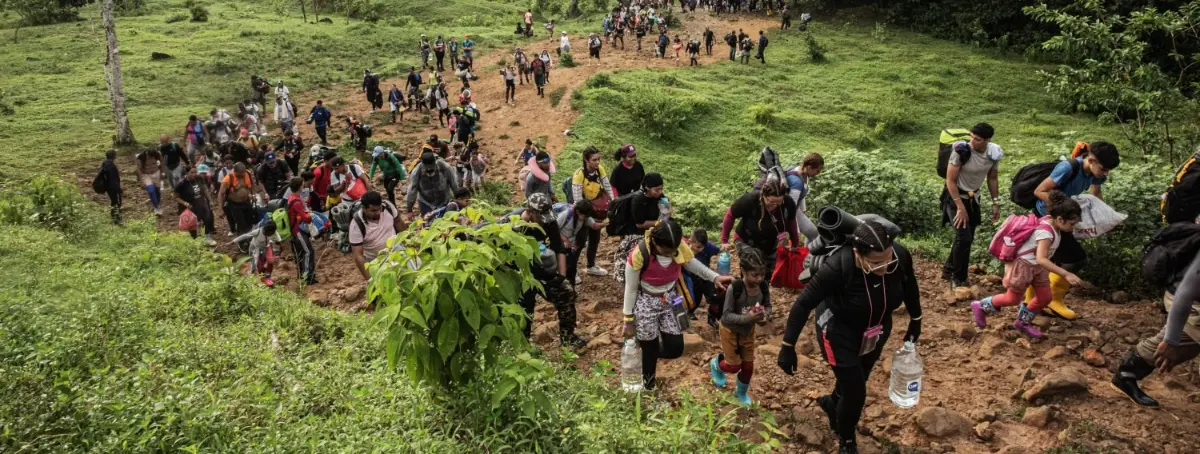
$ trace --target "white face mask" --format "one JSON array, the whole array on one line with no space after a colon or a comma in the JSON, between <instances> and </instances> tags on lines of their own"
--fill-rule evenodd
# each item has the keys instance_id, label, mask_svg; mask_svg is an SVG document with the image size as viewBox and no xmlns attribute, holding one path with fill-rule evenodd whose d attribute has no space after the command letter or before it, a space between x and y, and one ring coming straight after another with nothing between
<instances>
[{"instance_id":1,"label":"white face mask","mask_svg":"<svg viewBox=\"0 0 1200 454\"><path fill-rule=\"evenodd\" d=\"M669 266L674 257L660 255L655 256L660 266L665 267Z\"/></svg>"}]
</instances>

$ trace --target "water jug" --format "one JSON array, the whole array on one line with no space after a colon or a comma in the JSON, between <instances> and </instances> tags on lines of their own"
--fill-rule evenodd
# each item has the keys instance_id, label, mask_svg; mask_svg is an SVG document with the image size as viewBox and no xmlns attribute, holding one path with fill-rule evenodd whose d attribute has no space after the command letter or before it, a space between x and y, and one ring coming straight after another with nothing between
<instances>
[{"instance_id":1,"label":"water jug","mask_svg":"<svg viewBox=\"0 0 1200 454\"><path fill-rule=\"evenodd\" d=\"M623 390L630 392L640 392L643 388L642 364L641 351L639 347L634 339L627 339L624 343L621 356L621 382Z\"/></svg>"},{"instance_id":2,"label":"water jug","mask_svg":"<svg viewBox=\"0 0 1200 454\"><path fill-rule=\"evenodd\" d=\"M893 357L889 389L889 395L894 404L902 408L910 408L918 404L922 383L923 363L917 352L914 343L910 341L906 341L901 349L897 351Z\"/></svg>"}]
</instances>

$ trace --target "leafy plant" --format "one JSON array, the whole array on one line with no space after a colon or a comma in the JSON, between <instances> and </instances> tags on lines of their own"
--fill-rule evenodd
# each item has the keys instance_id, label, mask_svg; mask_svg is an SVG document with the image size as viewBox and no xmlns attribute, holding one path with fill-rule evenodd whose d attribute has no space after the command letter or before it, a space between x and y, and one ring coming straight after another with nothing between
<instances>
[{"instance_id":1,"label":"leafy plant","mask_svg":"<svg viewBox=\"0 0 1200 454\"><path fill-rule=\"evenodd\" d=\"M827 61L826 54L825 56L826 50L816 39L811 32L806 33L805 42L810 61L814 63L823 63Z\"/></svg>"},{"instance_id":2,"label":"leafy plant","mask_svg":"<svg viewBox=\"0 0 1200 454\"><path fill-rule=\"evenodd\" d=\"M208 22L208 10L204 6L199 4L196 4L190 7L191 22Z\"/></svg>"},{"instance_id":3,"label":"leafy plant","mask_svg":"<svg viewBox=\"0 0 1200 454\"><path fill-rule=\"evenodd\" d=\"M820 177L819 188L808 202L810 211L830 204L855 215L870 213L880 214L900 226L907 235L933 231L939 227L940 216L937 201L939 186L935 181L917 176L902 168L899 161L881 151L863 151L848 149L825 154L826 167Z\"/></svg>"},{"instance_id":4,"label":"leafy plant","mask_svg":"<svg viewBox=\"0 0 1200 454\"><path fill-rule=\"evenodd\" d=\"M565 53L560 56L559 62L559 66L566 68L572 68L578 66L571 53Z\"/></svg>"},{"instance_id":5,"label":"leafy plant","mask_svg":"<svg viewBox=\"0 0 1200 454\"><path fill-rule=\"evenodd\" d=\"M551 107L557 107L561 100L565 94L566 90L566 86L560 86L550 92L548 96Z\"/></svg>"},{"instance_id":6,"label":"leafy plant","mask_svg":"<svg viewBox=\"0 0 1200 454\"><path fill-rule=\"evenodd\" d=\"M33 178L28 184L0 191L0 223L19 225L29 224L38 225L61 231L71 231L85 220L82 211L83 200L77 188L61 181L44 175Z\"/></svg>"},{"instance_id":7,"label":"leafy plant","mask_svg":"<svg viewBox=\"0 0 1200 454\"><path fill-rule=\"evenodd\" d=\"M178 13L168 17L165 22L169 24L174 23L181 22L185 21L189 19L189 15L185 13Z\"/></svg>"}]
</instances>

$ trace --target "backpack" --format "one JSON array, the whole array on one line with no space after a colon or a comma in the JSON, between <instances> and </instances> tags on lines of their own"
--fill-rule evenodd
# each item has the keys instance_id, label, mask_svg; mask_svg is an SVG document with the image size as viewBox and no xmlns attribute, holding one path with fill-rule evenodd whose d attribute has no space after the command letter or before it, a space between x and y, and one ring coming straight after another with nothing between
<instances>
[{"instance_id":1,"label":"backpack","mask_svg":"<svg viewBox=\"0 0 1200 454\"><path fill-rule=\"evenodd\" d=\"M758 169L760 173L767 173L774 168L780 167L780 162L778 153L769 146L764 146L760 153L760 157L758 163Z\"/></svg>"},{"instance_id":2,"label":"backpack","mask_svg":"<svg viewBox=\"0 0 1200 454\"><path fill-rule=\"evenodd\" d=\"M1181 222L1193 222L1200 213L1200 163L1200 153L1190 157L1176 172L1160 205L1160 211L1166 224Z\"/></svg>"},{"instance_id":3,"label":"backpack","mask_svg":"<svg viewBox=\"0 0 1200 454\"><path fill-rule=\"evenodd\" d=\"M275 223L277 233L282 241L290 241L292 233L290 223L289 214L287 208L278 208L270 213L269 219Z\"/></svg>"},{"instance_id":4,"label":"backpack","mask_svg":"<svg viewBox=\"0 0 1200 454\"><path fill-rule=\"evenodd\" d=\"M1142 275L1145 281L1160 288L1167 288L1179 280L1191 262L1196 253L1200 251L1200 224L1188 223L1178 223L1168 225L1154 234L1143 250L1141 263Z\"/></svg>"},{"instance_id":5,"label":"backpack","mask_svg":"<svg viewBox=\"0 0 1200 454\"><path fill-rule=\"evenodd\" d=\"M571 178L567 178L563 183L562 188L565 198L568 204L574 204L573 191L572 183Z\"/></svg>"},{"instance_id":6,"label":"backpack","mask_svg":"<svg viewBox=\"0 0 1200 454\"><path fill-rule=\"evenodd\" d=\"M735 302L740 298L746 287L744 282L740 279L735 279L733 283L729 287L729 291L733 292L733 301ZM760 294L765 295L769 293L769 288L770 284L766 278L759 283L760 290ZM721 304L723 312L723 308L724 301L723 300L718 304Z\"/></svg>"},{"instance_id":7,"label":"backpack","mask_svg":"<svg viewBox=\"0 0 1200 454\"><path fill-rule=\"evenodd\" d=\"M373 133L373 129L371 125L367 124L363 124L361 128L362 132L362 137L367 138L371 137Z\"/></svg>"},{"instance_id":8,"label":"backpack","mask_svg":"<svg viewBox=\"0 0 1200 454\"><path fill-rule=\"evenodd\" d=\"M609 222L606 227L606 231L610 236L617 235L621 236L635 234L637 229L632 225L633 199L635 195L639 195L643 192L639 190L621 196L611 202L609 206L607 215Z\"/></svg>"},{"instance_id":9,"label":"backpack","mask_svg":"<svg viewBox=\"0 0 1200 454\"><path fill-rule=\"evenodd\" d=\"M1038 199L1033 193L1044 180L1050 176L1059 161L1048 162L1031 164L1021 168L1013 178L1010 190L1010 199L1018 206L1028 209L1034 209ZM1059 186L1075 178L1080 171L1081 163L1074 159L1067 159L1071 166L1071 170L1067 177Z\"/></svg>"},{"instance_id":10,"label":"backpack","mask_svg":"<svg viewBox=\"0 0 1200 454\"><path fill-rule=\"evenodd\" d=\"M1028 250L1023 251L1017 250L1026 243L1036 230L1053 230L1053 228L1041 222L1041 218L1033 213L1022 215L1011 215L996 232L988 247L988 252L1002 262L1010 262L1029 252Z\"/></svg>"},{"instance_id":11,"label":"backpack","mask_svg":"<svg viewBox=\"0 0 1200 454\"><path fill-rule=\"evenodd\" d=\"M106 194L108 190L107 183L107 178L104 166L101 167L97 174L94 178L92 184L92 190L98 194Z\"/></svg>"},{"instance_id":12,"label":"backpack","mask_svg":"<svg viewBox=\"0 0 1200 454\"><path fill-rule=\"evenodd\" d=\"M937 165L937 172L940 178L946 178L949 162L951 152L954 151L954 145L956 142L970 140L971 136L970 130L962 129L943 129L939 139L939 143ZM965 163L969 153L969 149L967 154L960 153L960 163Z\"/></svg>"}]
</instances>

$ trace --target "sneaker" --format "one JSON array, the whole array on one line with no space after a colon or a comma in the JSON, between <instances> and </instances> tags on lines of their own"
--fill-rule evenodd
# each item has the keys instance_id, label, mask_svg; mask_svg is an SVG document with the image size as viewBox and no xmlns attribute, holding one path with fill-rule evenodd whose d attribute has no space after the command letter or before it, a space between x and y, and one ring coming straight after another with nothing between
<instances>
[{"instance_id":1,"label":"sneaker","mask_svg":"<svg viewBox=\"0 0 1200 454\"><path fill-rule=\"evenodd\" d=\"M262 283L269 288L274 288L275 285L272 279L268 277L264 277L263 279L262 277Z\"/></svg>"},{"instance_id":2,"label":"sneaker","mask_svg":"<svg viewBox=\"0 0 1200 454\"><path fill-rule=\"evenodd\" d=\"M1023 334L1032 338L1039 339L1043 337L1043 334L1037 326L1020 320L1013 321L1013 327Z\"/></svg>"},{"instance_id":3,"label":"sneaker","mask_svg":"<svg viewBox=\"0 0 1200 454\"><path fill-rule=\"evenodd\" d=\"M156 216L162 216L163 214L163 212L161 208L155 208L153 211Z\"/></svg>"},{"instance_id":4,"label":"sneaker","mask_svg":"<svg viewBox=\"0 0 1200 454\"><path fill-rule=\"evenodd\" d=\"M577 275L574 280L574 284L577 285L581 284L582 282L581 277Z\"/></svg>"},{"instance_id":5,"label":"sneaker","mask_svg":"<svg viewBox=\"0 0 1200 454\"><path fill-rule=\"evenodd\" d=\"M597 266L592 266L586 270L588 275L597 276L607 276L609 272L605 269L601 268Z\"/></svg>"},{"instance_id":6,"label":"sneaker","mask_svg":"<svg viewBox=\"0 0 1200 454\"><path fill-rule=\"evenodd\" d=\"M971 302L971 308L973 316L973 319L978 328L986 328L986 323L987 311L982 306L982 302L978 300Z\"/></svg>"},{"instance_id":7,"label":"sneaker","mask_svg":"<svg viewBox=\"0 0 1200 454\"><path fill-rule=\"evenodd\" d=\"M575 349L584 348L588 343L588 338L584 337L574 334L570 334L561 338L560 339L560 343L564 346L569 347Z\"/></svg>"},{"instance_id":8,"label":"sneaker","mask_svg":"<svg viewBox=\"0 0 1200 454\"><path fill-rule=\"evenodd\" d=\"M206 237L203 241L206 246L211 247L215 247L218 243L210 237Z\"/></svg>"}]
</instances>

